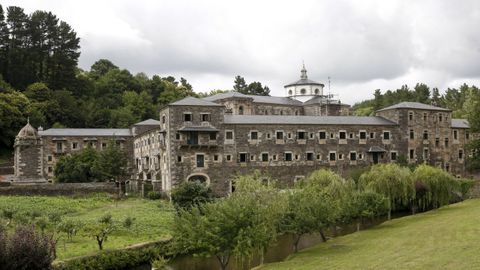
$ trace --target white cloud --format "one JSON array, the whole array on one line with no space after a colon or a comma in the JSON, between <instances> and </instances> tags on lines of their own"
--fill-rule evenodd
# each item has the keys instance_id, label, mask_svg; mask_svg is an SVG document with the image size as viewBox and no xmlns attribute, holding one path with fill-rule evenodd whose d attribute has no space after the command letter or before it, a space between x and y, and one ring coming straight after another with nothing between
<instances>
[{"instance_id":1,"label":"white cloud","mask_svg":"<svg viewBox=\"0 0 480 270\"><path fill-rule=\"evenodd\" d=\"M25 0L3 0L3 6L18 5L30 12L38 9L51 11L63 20L71 24L81 38L82 53L79 63L82 68L87 68L99 58L108 58L118 65L134 72L144 71L149 74L171 75L187 78L197 91L232 88L234 75L243 75L249 81L257 80L269 86L275 95L283 95L283 85L298 78L302 59L306 63L310 78L327 84L327 76L332 76L332 92L338 92L342 101L352 103L371 96L374 89L396 89L405 83L413 87L418 81L442 89L464 83L478 83L480 79L480 37L477 29L480 24L480 2L475 0L459 1L438 0L418 1L345 0L307 1L196 1L192 0L132 1L79 1L67 0L47 1Z\"/></svg>"}]
</instances>

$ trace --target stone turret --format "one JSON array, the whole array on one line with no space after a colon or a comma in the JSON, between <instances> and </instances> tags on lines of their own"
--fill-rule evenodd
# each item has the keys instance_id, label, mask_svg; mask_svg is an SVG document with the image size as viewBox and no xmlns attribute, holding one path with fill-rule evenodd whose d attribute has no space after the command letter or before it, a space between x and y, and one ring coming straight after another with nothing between
<instances>
[{"instance_id":1,"label":"stone turret","mask_svg":"<svg viewBox=\"0 0 480 270\"><path fill-rule=\"evenodd\" d=\"M20 183L41 183L46 181L43 175L42 143L39 135L36 129L28 122L19 132L15 139L14 149L15 153L14 164L14 176L13 182Z\"/></svg>"}]
</instances>

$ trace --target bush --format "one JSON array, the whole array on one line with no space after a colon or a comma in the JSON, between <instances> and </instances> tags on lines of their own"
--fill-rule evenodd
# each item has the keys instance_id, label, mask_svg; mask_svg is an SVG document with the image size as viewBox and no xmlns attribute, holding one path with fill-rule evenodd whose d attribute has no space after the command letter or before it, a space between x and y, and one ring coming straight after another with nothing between
<instances>
[{"instance_id":1,"label":"bush","mask_svg":"<svg viewBox=\"0 0 480 270\"><path fill-rule=\"evenodd\" d=\"M42 270L51 268L51 264L55 258L55 244L49 236L41 235L35 231L34 227L27 226L29 227L18 227L12 236L6 237L6 233L0 233L0 237L4 238L0 247L4 251L0 255L0 261L3 260L2 265L2 269L9 270L17 269Z\"/></svg>"},{"instance_id":2,"label":"bush","mask_svg":"<svg viewBox=\"0 0 480 270\"><path fill-rule=\"evenodd\" d=\"M184 182L172 191L172 201L176 209L190 209L194 206L213 201L213 194L211 189L205 185L201 183L197 182Z\"/></svg>"},{"instance_id":3,"label":"bush","mask_svg":"<svg viewBox=\"0 0 480 270\"><path fill-rule=\"evenodd\" d=\"M162 198L162 194L159 192L155 191L151 191L147 193L147 198L151 200L158 200Z\"/></svg>"}]
</instances>

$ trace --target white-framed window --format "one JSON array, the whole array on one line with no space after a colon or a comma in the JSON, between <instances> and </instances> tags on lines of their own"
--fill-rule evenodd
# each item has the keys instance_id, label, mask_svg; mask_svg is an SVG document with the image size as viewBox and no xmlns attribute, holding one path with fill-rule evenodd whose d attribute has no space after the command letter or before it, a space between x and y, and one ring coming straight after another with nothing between
<instances>
[{"instance_id":1,"label":"white-framed window","mask_svg":"<svg viewBox=\"0 0 480 270\"><path fill-rule=\"evenodd\" d=\"M321 140L325 140L327 136L326 131L322 130L320 131L319 132L319 139Z\"/></svg>"},{"instance_id":2,"label":"white-framed window","mask_svg":"<svg viewBox=\"0 0 480 270\"><path fill-rule=\"evenodd\" d=\"M313 161L314 159L314 152L308 151L310 152L306 152L306 160L309 161Z\"/></svg>"},{"instance_id":3,"label":"white-framed window","mask_svg":"<svg viewBox=\"0 0 480 270\"><path fill-rule=\"evenodd\" d=\"M200 113L200 117L202 122L210 122L211 120L211 118L210 113Z\"/></svg>"},{"instance_id":4,"label":"white-framed window","mask_svg":"<svg viewBox=\"0 0 480 270\"><path fill-rule=\"evenodd\" d=\"M390 131L383 131L383 140L390 140L391 138L391 136Z\"/></svg>"},{"instance_id":5,"label":"white-framed window","mask_svg":"<svg viewBox=\"0 0 480 270\"><path fill-rule=\"evenodd\" d=\"M391 161L396 161L398 156L398 155L397 151L391 151L390 153L390 157Z\"/></svg>"},{"instance_id":6,"label":"white-framed window","mask_svg":"<svg viewBox=\"0 0 480 270\"><path fill-rule=\"evenodd\" d=\"M293 160L293 156L292 152L285 152L284 155L284 160L287 161L291 161Z\"/></svg>"},{"instance_id":7,"label":"white-framed window","mask_svg":"<svg viewBox=\"0 0 480 270\"><path fill-rule=\"evenodd\" d=\"M269 154L268 152L265 152L261 153L261 161L264 162L268 162L269 160Z\"/></svg>"},{"instance_id":8,"label":"white-framed window","mask_svg":"<svg viewBox=\"0 0 480 270\"><path fill-rule=\"evenodd\" d=\"M329 154L329 161L336 161L337 157L336 152L334 151L330 151Z\"/></svg>"},{"instance_id":9,"label":"white-framed window","mask_svg":"<svg viewBox=\"0 0 480 270\"><path fill-rule=\"evenodd\" d=\"M242 153L239 153L239 163L246 163L248 160L248 153L244 152L240 152Z\"/></svg>"},{"instance_id":10,"label":"white-framed window","mask_svg":"<svg viewBox=\"0 0 480 270\"><path fill-rule=\"evenodd\" d=\"M307 138L307 132L303 130L298 130L297 133L297 140L306 140Z\"/></svg>"},{"instance_id":11,"label":"white-framed window","mask_svg":"<svg viewBox=\"0 0 480 270\"><path fill-rule=\"evenodd\" d=\"M357 159L357 153L355 151L351 151L350 154L349 159L352 161L356 161Z\"/></svg>"},{"instance_id":12,"label":"white-framed window","mask_svg":"<svg viewBox=\"0 0 480 270\"><path fill-rule=\"evenodd\" d=\"M225 140L233 140L234 138L234 134L233 130L225 130Z\"/></svg>"},{"instance_id":13,"label":"white-framed window","mask_svg":"<svg viewBox=\"0 0 480 270\"><path fill-rule=\"evenodd\" d=\"M283 140L284 138L284 132L280 130L278 130L275 132L276 136L276 140Z\"/></svg>"},{"instance_id":14,"label":"white-framed window","mask_svg":"<svg viewBox=\"0 0 480 270\"><path fill-rule=\"evenodd\" d=\"M413 121L414 119L414 112L413 111L409 111L408 114L408 119L409 121Z\"/></svg>"},{"instance_id":15,"label":"white-framed window","mask_svg":"<svg viewBox=\"0 0 480 270\"><path fill-rule=\"evenodd\" d=\"M374 132L370 132L369 137L371 139L375 139L376 135L375 137L376 133Z\"/></svg>"},{"instance_id":16,"label":"white-framed window","mask_svg":"<svg viewBox=\"0 0 480 270\"><path fill-rule=\"evenodd\" d=\"M258 132L257 130L254 130L250 131L250 140L258 140Z\"/></svg>"},{"instance_id":17,"label":"white-framed window","mask_svg":"<svg viewBox=\"0 0 480 270\"><path fill-rule=\"evenodd\" d=\"M362 140L366 140L367 138L367 132L364 130L360 130L359 133L359 139Z\"/></svg>"}]
</instances>

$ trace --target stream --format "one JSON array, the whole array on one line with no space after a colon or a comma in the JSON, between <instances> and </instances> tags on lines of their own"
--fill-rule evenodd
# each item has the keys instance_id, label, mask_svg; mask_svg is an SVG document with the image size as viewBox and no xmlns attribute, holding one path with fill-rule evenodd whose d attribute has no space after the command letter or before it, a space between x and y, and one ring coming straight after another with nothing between
<instances>
[{"instance_id":1,"label":"stream","mask_svg":"<svg viewBox=\"0 0 480 270\"><path fill-rule=\"evenodd\" d=\"M168 265L170 270L214 270L220 268L217 259L214 257L207 258L195 257L191 255L184 255L173 258ZM267 250L264 259L264 263L278 262L283 260L293 253L293 236L286 234L279 237L274 245ZM250 261L242 263L232 258L229 264L228 270L247 270L259 265L261 257L257 253ZM336 233L332 230L326 230L325 235L329 238L344 235L356 232L356 224L350 224L352 225L337 226ZM322 242L321 236L317 234L311 235L303 235L299 243L299 250L313 246ZM362 230L367 229L380 224L387 220L386 216L364 222L361 227ZM150 270L152 266L148 265L141 265L130 270ZM392 218L405 216L410 213L396 213Z\"/></svg>"}]
</instances>

